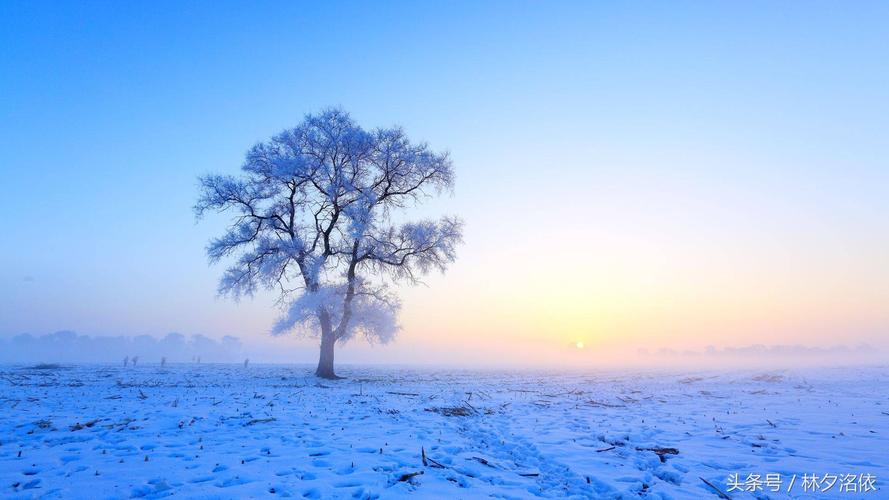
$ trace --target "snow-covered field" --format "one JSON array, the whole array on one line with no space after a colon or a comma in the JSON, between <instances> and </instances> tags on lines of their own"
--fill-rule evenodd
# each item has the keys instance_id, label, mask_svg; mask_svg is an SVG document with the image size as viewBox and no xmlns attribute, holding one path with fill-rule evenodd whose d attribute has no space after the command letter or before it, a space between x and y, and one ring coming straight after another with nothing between
<instances>
[{"instance_id":1,"label":"snow-covered field","mask_svg":"<svg viewBox=\"0 0 889 500\"><path fill-rule=\"evenodd\" d=\"M209 365L134 366L0 367L0 497L101 498L149 497L228 498L287 496L317 498L388 498L412 495L431 498L532 497L629 498L719 498L716 488L733 498L889 498L889 368L851 368L814 371L631 374L607 373L568 374L447 371L341 367L345 380L320 382L305 367ZM853 475L859 489L873 481L879 492L850 493ZM771 493L766 474L780 474L781 493ZM732 473L757 493L744 493L729 479ZM802 475L818 475L817 494Z\"/></svg>"}]
</instances>

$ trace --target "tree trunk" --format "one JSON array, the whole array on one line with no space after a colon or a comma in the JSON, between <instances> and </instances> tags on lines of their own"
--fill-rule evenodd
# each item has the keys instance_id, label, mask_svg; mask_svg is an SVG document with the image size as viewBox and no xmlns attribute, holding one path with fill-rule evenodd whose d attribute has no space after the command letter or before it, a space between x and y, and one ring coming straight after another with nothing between
<instances>
[{"instance_id":1,"label":"tree trunk","mask_svg":"<svg viewBox=\"0 0 889 500\"><path fill-rule=\"evenodd\" d=\"M335 334L328 321L322 321L322 332L319 362L315 373L317 377L328 379L336 379L340 378L334 373L334 348L336 339Z\"/></svg>"}]
</instances>

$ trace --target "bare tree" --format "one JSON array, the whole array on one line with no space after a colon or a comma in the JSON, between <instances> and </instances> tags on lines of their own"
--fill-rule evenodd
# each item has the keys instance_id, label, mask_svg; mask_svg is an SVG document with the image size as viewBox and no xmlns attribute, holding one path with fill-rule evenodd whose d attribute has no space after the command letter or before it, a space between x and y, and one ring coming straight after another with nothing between
<instances>
[{"instance_id":1,"label":"bare tree","mask_svg":"<svg viewBox=\"0 0 889 500\"><path fill-rule=\"evenodd\" d=\"M307 115L301 124L249 149L240 177L211 175L200 178L201 194L195 210L198 219L208 211L231 212L233 221L225 235L211 241L206 251L212 263L231 256L235 262L223 273L218 292L238 298L263 288L279 292L279 305L286 311L273 328L275 335L295 330L320 336L320 355L316 376L334 379L334 346L360 334L372 341L388 342L397 331L398 298L390 291L391 284L400 281L416 283L422 275L433 269L443 270L456 258L455 248L461 240L462 222L454 216L416 222L395 222L405 211L425 198L453 188L453 167L447 153L435 153L424 143L412 143L401 128L363 130L343 110L329 109L317 115Z\"/></svg>"}]
</instances>

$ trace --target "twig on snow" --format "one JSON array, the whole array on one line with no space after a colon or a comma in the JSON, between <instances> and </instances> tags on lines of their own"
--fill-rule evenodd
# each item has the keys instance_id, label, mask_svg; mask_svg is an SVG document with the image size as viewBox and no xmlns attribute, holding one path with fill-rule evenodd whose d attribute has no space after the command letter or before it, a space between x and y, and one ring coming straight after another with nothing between
<instances>
[{"instance_id":1,"label":"twig on snow","mask_svg":"<svg viewBox=\"0 0 889 500\"><path fill-rule=\"evenodd\" d=\"M705 484L715 491L719 498L726 500L731 500L731 497L726 493L709 481L703 478L704 477L699 477Z\"/></svg>"},{"instance_id":2,"label":"twig on snow","mask_svg":"<svg viewBox=\"0 0 889 500\"><path fill-rule=\"evenodd\" d=\"M663 464L666 460L666 455L678 455L679 451L675 448L661 447L653 447L647 448L637 447L636 449L639 451L651 451L655 453Z\"/></svg>"},{"instance_id":3,"label":"twig on snow","mask_svg":"<svg viewBox=\"0 0 889 500\"><path fill-rule=\"evenodd\" d=\"M425 474L424 473L424 471L419 471L415 472L407 473L401 475L398 480L400 482L405 482L409 481L414 477Z\"/></svg>"},{"instance_id":4,"label":"twig on snow","mask_svg":"<svg viewBox=\"0 0 889 500\"><path fill-rule=\"evenodd\" d=\"M253 419L244 424L245 426L249 426L254 425L260 423L266 423L276 421L276 417L268 417L270 418Z\"/></svg>"}]
</instances>

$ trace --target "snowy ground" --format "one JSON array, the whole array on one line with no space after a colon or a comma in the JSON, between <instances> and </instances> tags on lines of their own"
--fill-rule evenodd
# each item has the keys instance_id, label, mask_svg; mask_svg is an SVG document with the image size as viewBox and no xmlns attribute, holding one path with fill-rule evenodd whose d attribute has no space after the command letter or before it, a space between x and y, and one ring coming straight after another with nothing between
<instances>
[{"instance_id":1,"label":"snowy ground","mask_svg":"<svg viewBox=\"0 0 889 500\"><path fill-rule=\"evenodd\" d=\"M627 498L720 498L701 478L733 498L889 498L889 368L834 369L821 371L670 374L518 374L342 367L346 380L318 383L305 367L184 365L123 367L95 365L40 369L0 365L0 496L11 498L52 497L88 498L163 497L174 494L191 498L296 497L323 498L389 498L412 494L429 498L530 497ZM765 482L755 494L739 492L730 482L730 474L738 474L743 486L757 485L750 475L780 474L781 493L772 493ZM872 475L880 492L848 493L853 476ZM827 492L804 492L803 475L818 475L818 489L826 489L832 475L839 476Z\"/></svg>"}]
</instances>

